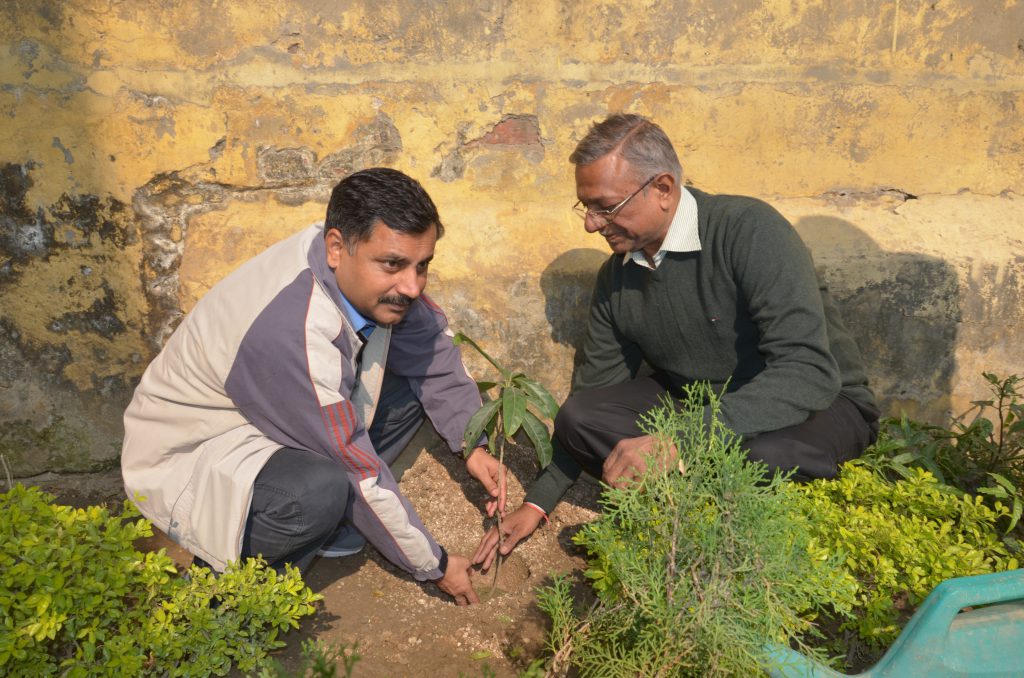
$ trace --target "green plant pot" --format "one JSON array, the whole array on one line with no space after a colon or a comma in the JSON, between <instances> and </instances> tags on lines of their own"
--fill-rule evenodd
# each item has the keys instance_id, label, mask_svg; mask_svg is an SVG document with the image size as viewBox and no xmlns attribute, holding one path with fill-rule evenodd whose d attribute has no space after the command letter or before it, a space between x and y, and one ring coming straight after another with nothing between
<instances>
[{"instance_id":1,"label":"green plant pot","mask_svg":"<svg viewBox=\"0 0 1024 678\"><path fill-rule=\"evenodd\" d=\"M877 678L1018 677L1024 675L1024 569L951 579L940 583L924 601L897 639L878 663L858 676ZM847 675L828 668L789 648L773 645L766 673L773 678L833 678Z\"/></svg>"}]
</instances>

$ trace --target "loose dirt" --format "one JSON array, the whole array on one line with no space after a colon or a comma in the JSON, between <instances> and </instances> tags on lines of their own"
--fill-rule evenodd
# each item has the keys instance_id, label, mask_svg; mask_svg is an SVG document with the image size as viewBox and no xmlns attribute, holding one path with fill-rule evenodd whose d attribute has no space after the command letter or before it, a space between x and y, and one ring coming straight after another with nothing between
<instances>
[{"instance_id":1,"label":"loose dirt","mask_svg":"<svg viewBox=\"0 0 1024 678\"><path fill-rule=\"evenodd\" d=\"M315 616L305 619L300 629L285 637L289 646L274 656L287 671L299 670L302 640L312 637L331 644L357 644L360 658L353 675L362 678L413 676L515 676L543 651L548 620L536 605L535 588L549 582L552 573L572 573L580 603L586 602L586 586L582 584L583 554L570 540L578 528L596 516L599 487L591 482L577 482L553 513L550 522L517 548L501 568L496 590L487 598L493 573L474 573L474 585L483 602L472 607L458 607L432 584L421 584L389 563L371 545L358 555L340 559L317 559L306 576L307 585L324 597ZM451 454L428 426L411 443L423 450L399 484L431 532L449 552L470 556L490 523L483 512L484 494L479 485L466 474L461 458ZM41 477L32 480L65 503L77 506L101 503L119 505L123 497L118 470L85 476ZM506 451L510 510L520 505L525 484L537 473L532 449L514 446ZM142 546L148 549L164 548L180 567L188 566L191 556L159 533Z\"/></svg>"}]
</instances>

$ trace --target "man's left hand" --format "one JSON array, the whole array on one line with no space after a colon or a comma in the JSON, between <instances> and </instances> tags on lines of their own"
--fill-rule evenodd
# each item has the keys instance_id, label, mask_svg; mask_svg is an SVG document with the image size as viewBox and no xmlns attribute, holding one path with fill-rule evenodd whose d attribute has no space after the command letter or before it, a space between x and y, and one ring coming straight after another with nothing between
<instances>
[{"instance_id":1,"label":"man's left hand","mask_svg":"<svg viewBox=\"0 0 1024 678\"><path fill-rule=\"evenodd\" d=\"M469 473L480 482L492 499L486 502L487 516L493 516L496 510L504 513L506 494L506 467L498 462L496 458L490 455L484 447L476 447L470 454L466 461L466 466Z\"/></svg>"},{"instance_id":2,"label":"man's left hand","mask_svg":"<svg viewBox=\"0 0 1024 678\"><path fill-rule=\"evenodd\" d=\"M655 448L656 440L653 436L645 435L637 437L624 439L617 443L608 457L604 460L602 471L602 480L607 484L616 488L622 488L628 486L647 469L647 459ZM665 469L674 455L675 450L673 445L658 461L659 468Z\"/></svg>"}]
</instances>

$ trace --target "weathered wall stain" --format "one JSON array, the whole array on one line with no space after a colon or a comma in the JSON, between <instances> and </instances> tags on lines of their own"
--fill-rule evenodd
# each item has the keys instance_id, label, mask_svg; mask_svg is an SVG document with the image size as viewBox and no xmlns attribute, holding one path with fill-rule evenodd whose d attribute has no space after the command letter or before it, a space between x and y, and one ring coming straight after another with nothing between
<instances>
[{"instance_id":1,"label":"weathered wall stain","mask_svg":"<svg viewBox=\"0 0 1024 678\"><path fill-rule=\"evenodd\" d=\"M221 210L233 203L273 200L283 205L300 205L310 202L322 203L324 211L329 192L341 178L366 167L394 164L402 147L401 139L393 124L385 115L379 114L371 121L355 129L349 146L331 153L318 160L316 153L308 148L278 148L264 145L256 149L256 181L251 185L241 186L205 181L190 181L178 173L157 176L139 189L132 202L140 219L143 234L142 265L145 292L149 307L146 335L153 349L157 351L176 326L183 314L179 273L191 222L197 217L212 210Z\"/></svg>"},{"instance_id":2,"label":"weathered wall stain","mask_svg":"<svg viewBox=\"0 0 1024 678\"><path fill-rule=\"evenodd\" d=\"M480 339L500 360L540 377L560 396L567 391L594 273L606 255L602 244L584 233L570 206L575 201L569 152L591 123L614 109L649 114L666 128L680 152L687 181L705 190L765 197L791 219L805 238L861 346L885 407L936 420L982 393L980 371L1020 372L1024 289L1024 47L1024 1L873 3L845 0L642 0L396 2L293 0L225 3L21 0L0 5L0 450L22 475L50 469L83 469L116 461L122 410L136 379L185 312L222 276L266 246L322 217L329 190L342 176L366 166L392 165L420 179L438 204L447 228L432 269L429 291L446 306L454 326Z\"/></svg>"},{"instance_id":3,"label":"weathered wall stain","mask_svg":"<svg viewBox=\"0 0 1024 678\"><path fill-rule=\"evenodd\" d=\"M3 197L0 206L0 406L0 449L17 475L53 467L65 470L90 470L109 464L118 447L120 409L128 398L145 351L139 339L138 308L131 303L138 286L135 214L117 199L92 195L63 194L54 204L30 208L27 200L34 183L32 162L21 165L10 163L0 166Z\"/></svg>"}]
</instances>

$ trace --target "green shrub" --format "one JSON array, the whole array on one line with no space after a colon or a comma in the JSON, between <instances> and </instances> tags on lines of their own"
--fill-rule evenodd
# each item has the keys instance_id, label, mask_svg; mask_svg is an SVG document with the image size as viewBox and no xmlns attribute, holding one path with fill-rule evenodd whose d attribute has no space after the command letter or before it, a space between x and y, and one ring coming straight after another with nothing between
<instances>
[{"instance_id":1,"label":"green shrub","mask_svg":"<svg viewBox=\"0 0 1024 678\"><path fill-rule=\"evenodd\" d=\"M587 676L681 675L757 675L765 659L765 642L793 643L807 654L819 655L804 642L813 629L810 619L827 605L841 609L853 603L854 586L833 556L813 543L807 519L799 509L800 497L778 476L768 478L764 464L749 463L737 440L718 419L718 399L706 385L689 390L685 407L678 411L668 406L654 410L643 421L643 429L657 438L661 450L672 444L678 451L678 464L668 472L649 471L630 489L604 491L604 514L574 537L591 554L588 575L598 596L597 604L581 619L576 615L567 583L562 579L540 593L540 605L553 619L550 647L558 664L571 663ZM709 402L714 413L710 430L703 425L703 404Z\"/></svg>"},{"instance_id":2,"label":"green shrub","mask_svg":"<svg viewBox=\"0 0 1024 678\"><path fill-rule=\"evenodd\" d=\"M179 577L171 560L162 552L140 553L133 545L137 538L152 536L151 526L128 501L121 517L113 517L105 507L79 509L51 504L54 498L36 489L16 486L0 498L0 674L22 676L225 675L234 663L242 671L253 671L264 662L268 650L283 646L277 634L298 626L298 619L314 612L313 603L322 597L308 590L296 569L280 575L255 559L230 568L219 578L206 570L192 567L189 580Z\"/></svg>"},{"instance_id":3,"label":"green shrub","mask_svg":"<svg viewBox=\"0 0 1024 678\"><path fill-rule=\"evenodd\" d=\"M982 373L989 388L989 398L972 402L972 408L952 419L949 428L915 421L906 417L883 420L878 441L865 455L865 462L879 470L907 477L911 468L923 468L944 483L970 494L980 493L986 496L988 503L1002 502L1012 509L1003 522L1008 532L1017 525L1024 510L1024 396L1020 391L1024 378L1017 375L1003 378L991 373Z\"/></svg>"},{"instance_id":4,"label":"green shrub","mask_svg":"<svg viewBox=\"0 0 1024 678\"><path fill-rule=\"evenodd\" d=\"M906 477L894 482L857 462L845 465L838 479L793 486L802 498L802 510L808 518L814 537L814 547L823 552L844 554L845 579L857 588L853 619L844 623L844 627L856 629L860 636L876 648L892 642L901 631L901 614L904 618L944 579L1017 568L1017 560L1010 555L996 525L1010 513L1007 507L997 502L992 509L978 496L965 495L938 482L932 474L920 469L910 469Z\"/></svg>"},{"instance_id":5,"label":"green shrub","mask_svg":"<svg viewBox=\"0 0 1024 678\"><path fill-rule=\"evenodd\" d=\"M877 455L845 465L838 478L794 485L777 476L767 479L763 465L749 463L731 435L717 420L717 399L702 388L690 390L688 404L679 411L660 407L645 418L644 430L658 438L661 450L671 443L678 451L678 467L670 472L647 472L638 484L626 490L605 490L605 513L574 537L589 553L587 576L598 598L592 609L581 614L574 606L569 581L563 577L539 592L539 605L552 618L549 667L556 674L573 665L584 675L758 675L766 642L788 643L813 656L826 650L846 655L855 634L877 651L893 641L918 604L944 579L1018 568L1013 539L1005 539L998 528L1017 519L1019 508L994 496L968 493L940 482L929 471L909 465L890 475L895 467ZM714 415L709 432L702 424L701 399L710 403ZM1020 419L1004 415L1002 429Z\"/></svg>"}]
</instances>

